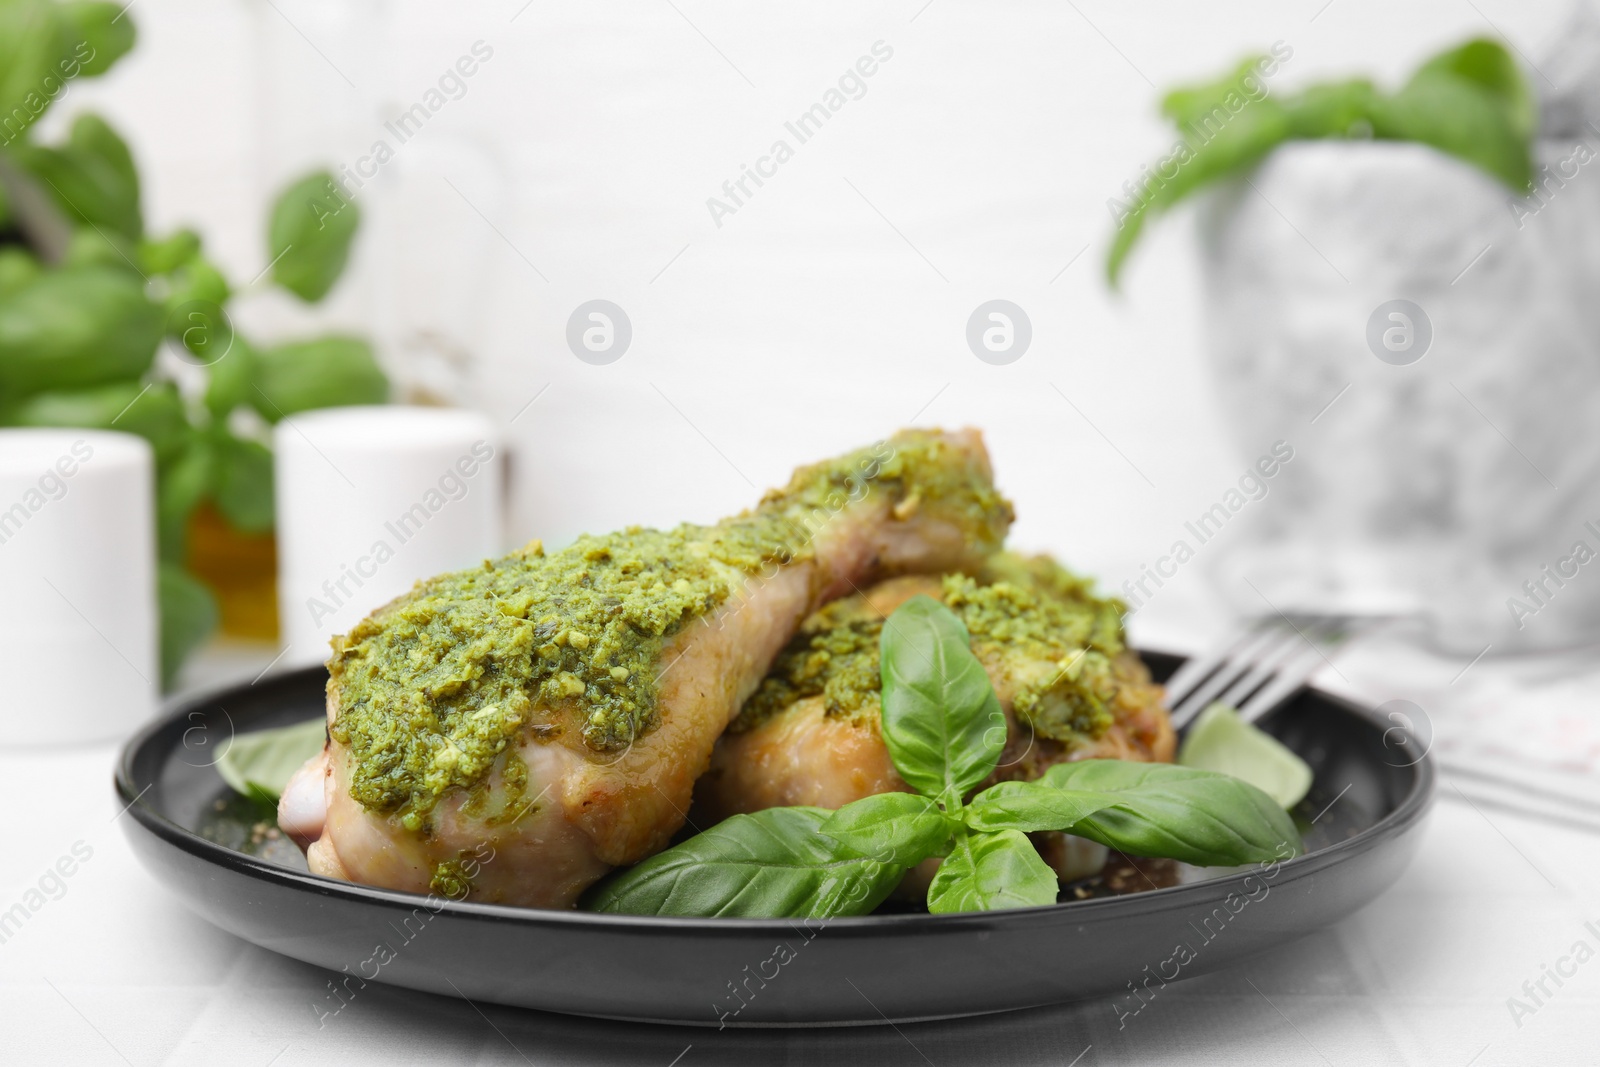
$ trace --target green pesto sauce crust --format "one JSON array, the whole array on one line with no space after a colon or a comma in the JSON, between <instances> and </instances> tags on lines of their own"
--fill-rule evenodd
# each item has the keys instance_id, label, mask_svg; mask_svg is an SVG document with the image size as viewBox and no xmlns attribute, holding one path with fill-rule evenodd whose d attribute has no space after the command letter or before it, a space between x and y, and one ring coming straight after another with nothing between
<instances>
[{"instance_id":1,"label":"green pesto sauce crust","mask_svg":"<svg viewBox=\"0 0 1600 1067\"><path fill-rule=\"evenodd\" d=\"M994 489L986 472L928 432L907 431L877 445L798 471L787 488L769 493L757 508L713 527L683 525L667 532L635 527L603 536L584 536L564 549L547 554L538 542L498 560L427 580L334 640L329 683L338 687L339 711L329 732L352 756L351 795L369 811L399 814L409 828L420 829L439 798L455 788L472 792L466 813L494 820L519 801L528 774L520 759L502 762L505 795L488 815L487 787L497 760L526 734L545 738L556 733L559 708L577 711L585 745L598 752L618 751L659 723L656 684L663 644L690 622L716 610L738 590L772 576L776 567L810 557L817 534L847 505L878 494L904 517L926 508L958 525L978 550L997 548L1010 523L1011 507Z\"/></svg>"},{"instance_id":2,"label":"green pesto sauce crust","mask_svg":"<svg viewBox=\"0 0 1600 1067\"><path fill-rule=\"evenodd\" d=\"M1109 706L1117 691L1110 661L1123 650L1120 601L1095 597L1091 580L1079 578L1047 557L1024 558L1001 552L990 559L976 577L959 574L943 575L939 598L959 616L971 635L973 650L987 663L1002 663L1015 683L1013 710L1041 736L1070 743L1101 737L1113 722ZM825 715L860 722L875 720L881 712L879 642L884 619L857 598L832 603L809 617L730 728L735 732L749 731L802 698L822 697Z\"/></svg>"}]
</instances>

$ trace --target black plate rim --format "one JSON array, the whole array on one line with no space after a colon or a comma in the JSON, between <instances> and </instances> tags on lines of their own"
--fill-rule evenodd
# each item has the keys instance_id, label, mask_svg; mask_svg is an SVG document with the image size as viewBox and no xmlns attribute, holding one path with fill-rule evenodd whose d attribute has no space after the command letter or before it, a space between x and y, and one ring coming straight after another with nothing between
<instances>
[{"instance_id":1,"label":"black plate rim","mask_svg":"<svg viewBox=\"0 0 1600 1067\"><path fill-rule=\"evenodd\" d=\"M524 926L588 927L616 931L691 933L777 933L790 930L792 920L607 914L456 901L328 878L264 861L208 840L170 820L139 801L154 783L135 791L133 766L137 755L160 734L239 686L230 685L204 691L178 701L140 730L122 747L113 781L124 812L159 839L198 858L262 881L288 884L304 891L410 911L420 907L480 921L512 922ZM826 920L830 930L861 935L881 932L936 933L1003 924L1031 923L1068 916L1101 917L1101 913L1153 914L1182 907L1212 888L1231 884L1228 877L1121 895L999 911L935 915L918 913L836 917ZM1433 800L1436 776L1431 752L1423 751L1411 766L1416 773L1410 791L1388 814L1354 836L1280 864L1283 875L1294 882L1406 832L1425 816ZM1375 710L1324 690L1308 689L1317 699L1386 730L1389 725ZM321 668L309 667L277 674L269 680L280 682ZM1406 736L1399 747L1414 750L1416 741ZM1180 654L1143 650L1181 660Z\"/></svg>"}]
</instances>

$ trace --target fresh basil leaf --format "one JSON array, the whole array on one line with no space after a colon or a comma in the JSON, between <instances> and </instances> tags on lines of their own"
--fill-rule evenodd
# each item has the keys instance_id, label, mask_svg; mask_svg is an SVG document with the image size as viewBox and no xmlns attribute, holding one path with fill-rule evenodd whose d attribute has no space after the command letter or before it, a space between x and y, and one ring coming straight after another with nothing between
<instances>
[{"instance_id":1,"label":"fresh basil leaf","mask_svg":"<svg viewBox=\"0 0 1600 1067\"><path fill-rule=\"evenodd\" d=\"M904 875L904 868L850 854L818 831L832 812L814 807L780 807L734 816L685 841L599 883L584 896L586 910L627 914L769 918L814 918L867 914L885 899Z\"/></svg>"},{"instance_id":2,"label":"fresh basil leaf","mask_svg":"<svg viewBox=\"0 0 1600 1067\"><path fill-rule=\"evenodd\" d=\"M138 255L142 269L149 274L165 274L176 270L200 252L201 246L199 235L190 229L179 229L168 236L157 240L145 240L139 244Z\"/></svg>"},{"instance_id":3,"label":"fresh basil leaf","mask_svg":"<svg viewBox=\"0 0 1600 1067\"><path fill-rule=\"evenodd\" d=\"M220 423L239 405L248 403L253 395L252 384L255 378L258 359L257 351L236 329L227 339L227 349L207 365L209 371L204 400L215 422Z\"/></svg>"},{"instance_id":4,"label":"fresh basil leaf","mask_svg":"<svg viewBox=\"0 0 1600 1067\"><path fill-rule=\"evenodd\" d=\"M1058 891L1057 875L1042 859L1026 836L1014 829L1000 832L962 835L940 865L928 890L928 909L935 914L988 911L1047 905L1056 903Z\"/></svg>"},{"instance_id":5,"label":"fresh basil leaf","mask_svg":"<svg viewBox=\"0 0 1600 1067\"><path fill-rule=\"evenodd\" d=\"M1538 103L1535 94L1514 58L1500 43L1490 39L1478 38L1433 57L1415 72L1412 82L1444 74L1474 83L1494 97L1506 111L1513 133L1522 142L1531 141L1537 131Z\"/></svg>"},{"instance_id":6,"label":"fresh basil leaf","mask_svg":"<svg viewBox=\"0 0 1600 1067\"><path fill-rule=\"evenodd\" d=\"M274 519L273 457L269 449L257 442L220 434L214 438L215 461L212 471L211 497L222 514L235 529L248 533L259 533L271 530Z\"/></svg>"},{"instance_id":7,"label":"fresh basil leaf","mask_svg":"<svg viewBox=\"0 0 1600 1067\"><path fill-rule=\"evenodd\" d=\"M160 657L163 689L171 687L182 664L189 654L209 637L218 624L219 612L215 599L205 585L174 564L163 562L158 567L157 591L160 617Z\"/></svg>"},{"instance_id":8,"label":"fresh basil leaf","mask_svg":"<svg viewBox=\"0 0 1600 1067\"><path fill-rule=\"evenodd\" d=\"M843 806L822 824L821 832L854 853L884 863L907 868L949 849L953 828L951 821L931 798L906 792L891 792L867 797Z\"/></svg>"},{"instance_id":9,"label":"fresh basil leaf","mask_svg":"<svg viewBox=\"0 0 1600 1067\"><path fill-rule=\"evenodd\" d=\"M1223 80L1171 91L1163 100L1163 110L1185 138L1141 179L1133 195L1111 203L1117 227L1105 260L1108 281L1115 288L1123 264L1147 220L1212 182L1242 174L1287 139L1369 137L1425 143L1480 168L1520 193L1529 189L1533 169L1531 147L1537 121L1536 97L1513 58L1496 41L1476 40L1438 55L1423 65L1399 92L1387 96L1363 78L1313 86L1297 94L1249 99L1251 59Z\"/></svg>"},{"instance_id":10,"label":"fresh basil leaf","mask_svg":"<svg viewBox=\"0 0 1600 1067\"><path fill-rule=\"evenodd\" d=\"M886 621L880 639L882 690L882 735L892 761L904 780L918 791L952 806L994 770L1006 739L1005 721L988 675L971 651L968 630L950 610L931 598L920 594L903 603Z\"/></svg>"},{"instance_id":11,"label":"fresh basil leaf","mask_svg":"<svg viewBox=\"0 0 1600 1067\"><path fill-rule=\"evenodd\" d=\"M169 290L165 303L169 318L168 326L173 335L187 344L195 352L195 345L183 333L192 323L183 320L173 321L171 316L186 304L202 302L219 310L231 294L230 287L218 268L202 255L194 255L174 270L168 280ZM196 355L205 356L203 347Z\"/></svg>"},{"instance_id":12,"label":"fresh basil leaf","mask_svg":"<svg viewBox=\"0 0 1600 1067\"><path fill-rule=\"evenodd\" d=\"M1114 795L1117 802L1062 829L1133 855L1176 859L1197 866L1229 866L1283 859L1303 852L1303 843L1290 817L1274 799L1253 785L1225 775L1166 764L1111 760L1086 760L1053 766L1037 781L1061 789Z\"/></svg>"},{"instance_id":13,"label":"fresh basil leaf","mask_svg":"<svg viewBox=\"0 0 1600 1067\"><path fill-rule=\"evenodd\" d=\"M331 337L281 345L260 353L248 399L269 423L301 411L327 407L384 403L390 387L367 342L354 337Z\"/></svg>"},{"instance_id":14,"label":"fresh basil leaf","mask_svg":"<svg viewBox=\"0 0 1600 1067\"><path fill-rule=\"evenodd\" d=\"M1157 178L1144 187L1143 198L1127 202L1127 211L1118 218L1118 228L1108 254L1106 271L1109 282L1115 288L1123 264L1150 213L1160 213L1209 184L1248 171L1288 138L1291 132L1288 114L1274 98L1251 101L1225 123L1201 138L1197 136L1176 145L1168 167L1156 166ZM1171 168L1170 178L1163 170Z\"/></svg>"},{"instance_id":15,"label":"fresh basil leaf","mask_svg":"<svg viewBox=\"0 0 1600 1067\"><path fill-rule=\"evenodd\" d=\"M182 397L173 383L143 385L134 380L74 390L49 391L35 394L6 411L5 420L10 425L40 427L78 427L112 429L144 436L153 446L159 460L165 461L181 452L191 434Z\"/></svg>"},{"instance_id":16,"label":"fresh basil leaf","mask_svg":"<svg viewBox=\"0 0 1600 1067\"><path fill-rule=\"evenodd\" d=\"M54 148L22 142L9 147L11 154L20 167L36 178L65 215L88 227L99 227L137 240L141 233L140 182L128 145L102 118L86 113L75 118L66 143Z\"/></svg>"},{"instance_id":17,"label":"fresh basil leaf","mask_svg":"<svg viewBox=\"0 0 1600 1067\"><path fill-rule=\"evenodd\" d=\"M159 554L164 561L181 562L186 554L188 523L195 509L204 498L212 482L212 468L215 461L214 450L210 442L202 435L194 435L175 459L157 467L157 529Z\"/></svg>"},{"instance_id":18,"label":"fresh basil leaf","mask_svg":"<svg viewBox=\"0 0 1600 1067\"><path fill-rule=\"evenodd\" d=\"M28 251L16 245L0 246L0 298L36 279L42 269L38 260Z\"/></svg>"},{"instance_id":19,"label":"fresh basil leaf","mask_svg":"<svg viewBox=\"0 0 1600 1067\"><path fill-rule=\"evenodd\" d=\"M43 114L60 90L61 76L55 65L70 48L66 40L67 34L55 3L50 0L10 0L0 4L0 142L9 146ZM56 94L50 92L51 84L56 86Z\"/></svg>"},{"instance_id":20,"label":"fresh basil leaf","mask_svg":"<svg viewBox=\"0 0 1600 1067\"><path fill-rule=\"evenodd\" d=\"M1182 87L1169 91L1161 101L1161 113L1179 126L1193 125L1203 129L1207 123L1238 111L1259 93L1264 97L1265 89L1259 71L1263 65L1270 62L1270 57L1259 55L1242 59L1231 73L1215 81ZM1224 116L1216 115L1220 109Z\"/></svg>"},{"instance_id":21,"label":"fresh basil leaf","mask_svg":"<svg viewBox=\"0 0 1600 1067\"><path fill-rule=\"evenodd\" d=\"M297 180L281 193L270 215L268 239L274 281L303 299L312 303L324 297L336 282L345 265L359 224L359 209L335 183L330 173L320 170Z\"/></svg>"},{"instance_id":22,"label":"fresh basil leaf","mask_svg":"<svg viewBox=\"0 0 1600 1067\"><path fill-rule=\"evenodd\" d=\"M275 805L292 776L310 759L321 751L326 741L326 721L320 717L290 726L236 735L231 739L216 765L220 775L236 792Z\"/></svg>"},{"instance_id":23,"label":"fresh basil leaf","mask_svg":"<svg viewBox=\"0 0 1600 1067\"><path fill-rule=\"evenodd\" d=\"M71 43L67 54L57 66L67 77L99 75L132 49L136 41L136 32L132 19L126 15L128 6L99 0L70 0L58 6L59 14L67 28L67 38Z\"/></svg>"},{"instance_id":24,"label":"fresh basil leaf","mask_svg":"<svg viewBox=\"0 0 1600 1067\"><path fill-rule=\"evenodd\" d=\"M1271 796L1285 809L1291 808L1306 796L1315 777L1309 765L1291 750L1269 734L1242 719L1235 709L1220 703L1213 703L1190 726L1177 757L1178 765L1225 774L1252 784Z\"/></svg>"},{"instance_id":25,"label":"fresh basil leaf","mask_svg":"<svg viewBox=\"0 0 1600 1067\"><path fill-rule=\"evenodd\" d=\"M143 280L131 272L97 266L50 270L0 298L0 388L17 395L51 389L68 389L142 377L152 364L162 333L162 311L145 297Z\"/></svg>"},{"instance_id":26,"label":"fresh basil leaf","mask_svg":"<svg viewBox=\"0 0 1600 1067\"><path fill-rule=\"evenodd\" d=\"M1054 831L1065 830L1098 811L1115 804L1119 799L1117 794L1066 789L1039 781L1007 781L993 786L976 796L961 813L967 826L979 831L996 831L1012 829L1024 832Z\"/></svg>"},{"instance_id":27,"label":"fresh basil leaf","mask_svg":"<svg viewBox=\"0 0 1600 1067\"><path fill-rule=\"evenodd\" d=\"M1413 141L1431 146L1481 169L1518 192L1526 192L1531 185L1532 157L1530 144L1517 135L1514 117L1494 95L1474 82L1439 72L1431 76L1415 78L1377 110L1374 125L1375 135L1381 138Z\"/></svg>"},{"instance_id":28,"label":"fresh basil leaf","mask_svg":"<svg viewBox=\"0 0 1600 1067\"><path fill-rule=\"evenodd\" d=\"M1374 116L1381 105L1381 97L1374 85L1366 79L1352 79L1346 81L1308 87L1302 92L1283 101L1292 136L1299 139L1356 138L1372 137Z\"/></svg>"},{"instance_id":29,"label":"fresh basil leaf","mask_svg":"<svg viewBox=\"0 0 1600 1067\"><path fill-rule=\"evenodd\" d=\"M87 227L81 227L73 231L61 262L62 267L102 266L130 272L137 272L136 251L131 241L123 235L110 230Z\"/></svg>"}]
</instances>

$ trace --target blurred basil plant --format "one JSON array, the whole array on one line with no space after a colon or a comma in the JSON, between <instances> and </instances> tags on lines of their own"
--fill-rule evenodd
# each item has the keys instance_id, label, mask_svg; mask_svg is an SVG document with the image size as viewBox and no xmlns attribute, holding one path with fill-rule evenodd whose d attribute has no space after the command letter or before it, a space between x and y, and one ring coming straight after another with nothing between
<instances>
[{"instance_id":1,"label":"blurred basil plant","mask_svg":"<svg viewBox=\"0 0 1600 1067\"><path fill-rule=\"evenodd\" d=\"M212 593L183 567L189 518L207 501L240 533L263 533L273 528L272 460L266 444L267 425L295 412L321 407L385 402L390 388L366 341L352 337L322 337L268 345L242 335L226 312L236 288L207 256L200 235L189 229L154 237L143 228L138 170L123 138L101 116L79 113L57 144L37 142L32 127L74 79L101 75L133 48L137 34L125 7L101 0L0 0L0 425L111 428L149 439L156 456L162 675L168 686L185 657L215 630L219 613ZM278 197L267 224L268 279L307 303L320 300L335 286L360 222L357 208L324 172L293 181ZM157 360L163 348L204 370L184 375L186 389Z\"/></svg>"}]
</instances>

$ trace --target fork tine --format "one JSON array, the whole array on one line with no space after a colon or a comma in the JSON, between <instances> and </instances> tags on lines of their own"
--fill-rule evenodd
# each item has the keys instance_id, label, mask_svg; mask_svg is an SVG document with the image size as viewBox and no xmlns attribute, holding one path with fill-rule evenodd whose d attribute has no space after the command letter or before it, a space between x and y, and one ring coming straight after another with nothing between
<instances>
[{"instance_id":1,"label":"fork tine","mask_svg":"<svg viewBox=\"0 0 1600 1067\"><path fill-rule=\"evenodd\" d=\"M1252 645L1260 641L1266 628L1266 620L1256 619L1246 628L1238 633L1230 643L1205 655L1191 658L1164 684L1170 708L1181 701L1224 663L1248 655Z\"/></svg>"},{"instance_id":2,"label":"fork tine","mask_svg":"<svg viewBox=\"0 0 1600 1067\"><path fill-rule=\"evenodd\" d=\"M1260 641L1254 642L1248 652L1226 661L1207 679L1172 707L1174 726L1183 727L1215 699L1217 695L1236 682L1261 660L1274 658L1283 645L1299 638L1291 631L1286 630L1270 622L1263 630Z\"/></svg>"},{"instance_id":3,"label":"fork tine","mask_svg":"<svg viewBox=\"0 0 1600 1067\"><path fill-rule=\"evenodd\" d=\"M1330 619L1316 619L1302 627L1295 640L1285 641L1272 650L1272 654L1260 658L1249 673L1231 688L1215 699L1236 709L1255 693L1271 682L1276 674L1295 658L1297 652L1303 652L1306 646L1301 637L1314 644L1335 635L1337 631L1337 623Z\"/></svg>"},{"instance_id":4,"label":"fork tine","mask_svg":"<svg viewBox=\"0 0 1600 1067\"><path fill-rule=\"evenodd\" d=\"M1321 643L1326 639L1320 638L1305 648L1303 652L1278 672L1275 678L1247 701L1239 707L1240 716L1247 722L1254 722L1286 700L1301 688L1328 661ZM1335 641L1343 634L1337 630L1330 637Z\"/></svg>"}]
</instances>

